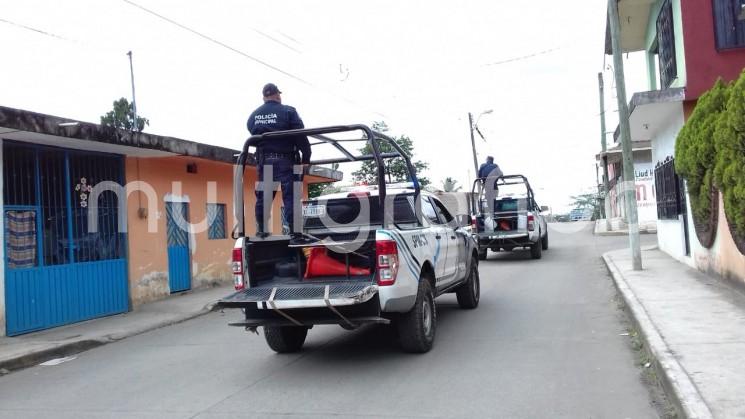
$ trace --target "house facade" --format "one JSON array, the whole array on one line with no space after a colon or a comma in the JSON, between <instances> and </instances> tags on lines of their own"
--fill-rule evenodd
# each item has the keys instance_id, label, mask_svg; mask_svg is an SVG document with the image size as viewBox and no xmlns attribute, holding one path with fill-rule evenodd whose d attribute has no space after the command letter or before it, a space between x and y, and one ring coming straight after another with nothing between
<instances>
[{"instance_id":1,"label":"house facade","mask_svg":"<svg viewBox=\"0 0 745 419\"><path fill-rule=\"evenodd\" d=\"M232 197L235 150L168 137L124 131L93 124L0 106L0 139L2 183L0 229L2 268L0 272L0 334L11 336L99 317L125 312L141 304L192 289L231 282L230 260L233 241L230 234L235 224ZM341 180L341 173L320 167L311 167L313 176L305 176L305 184ZM249 166L245 172L246 208L253 208L256 166ZM280 203L278 198L273 205L272 227L274 232L280 232ZM246 210L247 230L255 232L253 211Z\"/></svg>"},{"instance_id":2,"label":"house facade","mask_svg":"<svg viewBox=\"0 0 745 419\"><path fill-rule=\"evenodd\" d=\"M654 170L652 162L650 142L639 141L634 143L633 156L635 179L635 198L638 210L638 220L640 232L656 232L657 219L656 200L654 182ZM621 190L622 186L623 167L621 146L617 145L603 153L599 153L595 158L601 165L605 156L608 166L608 192L604 201L605 209L605 215L608 220L611 231L628 230L625 202L625 196ZM601 189L604 185L599 185Z\"/></svg>"},{"instance_id":3,"label":"house facade","mask_svg":"<svg viewBox=\"0 0 745 419\"><path fill-rule=\"evenodd\" d=\"M714 244L707 249L698 241L693 225L685 183L676 175L674 156L677 135L694 108L700 95L712 87L718 78L728 81L736 79L745 67L745 0L622 0L618 2L620 22L620 44L624 53L642 51L646 57L647 91L633 93L629 106L631 138L634 143L649 142L654 176L658 240L660 249L692 267L745 281L745 258L736 248L722 213L719 218L719 225ZM606 54L612 54L609 28L606 32Z\"/></svg>"}]
</instances>

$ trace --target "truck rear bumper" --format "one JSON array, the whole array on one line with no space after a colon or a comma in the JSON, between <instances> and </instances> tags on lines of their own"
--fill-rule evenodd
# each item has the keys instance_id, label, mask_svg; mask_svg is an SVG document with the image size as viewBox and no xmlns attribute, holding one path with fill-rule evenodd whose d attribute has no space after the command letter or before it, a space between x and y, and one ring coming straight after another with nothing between
<instances>
[{"instance_id":1,"label":"truck rear bumper","mask_svg":"<svg viewBox=\"0 0 745 419\"><path fill-rule=\"evenodd\" d=\"M287 326L297 326L297 324L283 318L267 319L258 319L252 318L244 321L229 323L230 326L249 328L256 328L262 326L276 327ZM299 320L303 326L310 327L316 325L331 325L338 324L348 326L345 322L341 321L338 317L328 317L324 318L304 319ZM368 316L366 317L350 317L347 319L357 327L367 324L389 324L390 320L382 317L374 316Z\"/></svg>"},{"instance_id":2,"label":"truck rear bumper","mask_svg":"<svg viewBox=\"0 0 745 419\"><path fill-rule=\"evenodd\" d=\"M478 236L478 243L480 248L490 248L506 246L516 247L523 246L529 246L533 243L529 233L480 233Z\"/></svg>"}]
</instances>

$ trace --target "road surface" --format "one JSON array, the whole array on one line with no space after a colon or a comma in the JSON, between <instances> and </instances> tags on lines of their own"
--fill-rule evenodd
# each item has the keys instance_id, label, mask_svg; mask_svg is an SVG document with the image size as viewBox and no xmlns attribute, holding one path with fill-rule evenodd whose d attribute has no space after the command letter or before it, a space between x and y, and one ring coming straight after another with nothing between
<instances>
[{"instance_id":1,"label":"road surface","mask_svg":"<svg viewBox=\"0 0 745 419\"><path fill-rule=\"evenodd\" d=\"M59 418L137 417L148 418L310 417L409 417L640 418L659 417L626 333L627 322L616 301L614 288L600 257L603 251L627 246L627 237L593 237L588 224L566 223L570 230L582 225L588 227L579 232L550 230L550 248L540 260L530 260L528 251L492 254L480 265L482 292L480 308L470 311L459 309L452 294L438 299L438 327L435 348L424 356L401 353L389 328L373 325L350 333L337 326L321 326L311 330L303 353L279 356L268 349L263 338L225 324L239 317L239 312L214 313L79 354L76 359L54 366L39 366L0 377L0 418L52 417ZM655 236L645 236L644 243L652 243Z\"/></svg>"}]
</instances>

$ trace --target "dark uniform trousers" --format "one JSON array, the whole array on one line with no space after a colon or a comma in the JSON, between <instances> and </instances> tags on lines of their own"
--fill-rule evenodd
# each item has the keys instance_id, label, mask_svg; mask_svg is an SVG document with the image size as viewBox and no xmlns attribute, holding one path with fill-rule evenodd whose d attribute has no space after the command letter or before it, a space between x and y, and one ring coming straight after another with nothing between
<instances>
[{"instance_id":1,"label":"dark uniform trousers","mask_svg":"<svg viewBox=\"0 0 745 419\"><path fill-rule=\"evenodd\" d=\"M302 175L295 175L293 168L295 163L292 159L286 158L269 157L260 159L258 167L258 179L260 183L255 192L256 196L255 214L258 225L258 231L265 231L264 206L264 188L271 188L272 192L271 196L272 202L276 194L276 188L271 183L278 182L281 186L284 211L284 224L289 225L290 232L294 232L294 181L302 181ZM272 166L272 172L273 182L264 184L264 166Z\"/></svg>"}]
</instances>

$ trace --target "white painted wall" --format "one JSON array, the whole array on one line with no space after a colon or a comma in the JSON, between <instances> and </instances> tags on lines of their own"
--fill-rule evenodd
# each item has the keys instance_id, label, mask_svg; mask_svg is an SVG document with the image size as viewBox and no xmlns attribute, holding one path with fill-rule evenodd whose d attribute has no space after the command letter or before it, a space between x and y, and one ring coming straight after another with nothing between
<instances>
[{"instance_id":1,"label":"white painted wall","mask_svg":"<svg viewBox=\"0 0 745 419\"><path fill-rule=\"evenodd\" d=\"M650 151L638 151L634 153L634 164L635 180L637 203L637 211L639 226L640 230L653 230L656 226L657 216L656 199L654 187L654 166ZM611 219L620 218L626 219L625 200L624 195L620 193L620 187L618 184L611 189L607 203L610 210L607 212ZM618 227L622 229L628 228L625 223L618 223Z\"/></svg>"},{"instance_id":2,"label":"white painted wall","mask_svg":"<svg viewBox=\"0 0 745 419\"><path fill-rule=\"evenodd\" d=\"M693 259L685 254L685 238L683 221L680 215L678 220L657 220L657 236L659 248L673 257L683 262L693 266ZM662 124L665 128L660 131L652 140L652 161L653 167L662 162L669 156L674 156L676 139L678 134L684 123L683 105L680 103L679 108L667 122ZM689 220L689 237L696 237L691 223Z\"/></svg>"},{"instance_id":3,"label":"white painted wall","mask_svg":"<svg viewBox=\"0 0 745 419\"><path fill-rule=\"evenodd\" d=\"M655 183L654 176L654 164L649 160L649 153L645 156L639 156L639 158L635 158L634 166L635 172L635 180L637 203L638 220L640 227L650 225L654 227L657 217L656 195L654 188Z\"/></svg>"},{"instance_id":4,"label":"white painted wall","mask_svg":"<svg viewBox=\"0 0 745 419\"><path fill-rule=\"evenodd\" d=\"M6 322L5 299L5 265L4 245L0 245L0 336L6 336ZM4 195L3 188L4 181L3 176L4 171L3 168L3 142L1 137L0 139L0 210L4 207L3 199ZM5 232L4 221L4 213L0 217L0 244L5 243L4 230Z\"/></svg>"}]
</instances>

